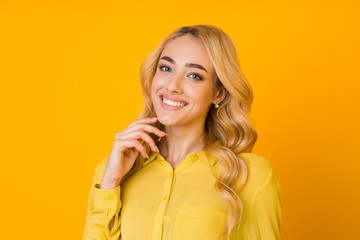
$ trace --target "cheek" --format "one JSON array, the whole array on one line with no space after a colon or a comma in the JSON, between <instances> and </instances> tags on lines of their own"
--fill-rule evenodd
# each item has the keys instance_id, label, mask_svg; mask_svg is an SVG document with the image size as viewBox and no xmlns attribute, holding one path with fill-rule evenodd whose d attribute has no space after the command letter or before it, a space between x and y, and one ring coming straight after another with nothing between
<instances>
[{"instance_id":1,"label":"cheek","mask_svg":"<svg viewBox=\"0 0 360 240\"><path fill-rule=\"evenodd\" d=\"M198 100L199 104L203 107L207 106L211 103L211 99L209 95L204 95L198 98Z\"/></svg>"},{"instance_id":2,"label":"cheek","mask_svg":"<svg viewBox=\"0 0 360 240\"><path fill-rule=\"evenodd\" d=\"M155 86L153 83L151 86L150 92L151 96L151 100L154 102L154 98L156 95L156 91Z\"/></svg>"},{"instance_id":3,"label":"cheek","mask_svg":"<svg viewBox=\"0 0 360 240\"><path fill-rule=\"evenodd\" d=\"M157 91L159 87L157 86L159 85L157 79L154 78L152 81L151 88L150 90L152 94L156 94L156 90Z\"/></svg>"},{"instance_id":4,"label":"cheek","mask_svg":"<svg viewBox=\"0 0 360 240\"><path fill-rule=\"evenodd\" d=\"M167 79L162 76L160 76L160 75L156 73L153 78L152 80L151 89L152 90L150 90L152 94L156 94L159 90L164 88L166 85Z\"/></svg>"},{"instance_id":5,"label":"cheek","mask_svg":"<svg viewBox=\"0 0 360 240\"><path fill-rule=\"evenodd\" d=\"M157 72L156 72L152 80L152 88L154 88L158 87L158 86L161 81L160 82L161 78L159 76Z\"/></svg>"},{"instance_id":6,"label":"cheek","mask_svg":"<svg viewBox=\"0 0 360 240\"><path fill-rule=\"evenodd\" d=\"M155 77L154 77L152 81L151 88L150 87L151 98L153 102L156 100L157 96L157 92L160 88L159 80Z\"/></svg>"},{"instance_id":7,"label":"cheek","mask_svg":"<svg viewBox=\"0 0 360 240\"><path fill-rule=\"evenodd\" d=\"M197 105L201 106L205 106L209 105L212 101L212 92L211 88L207 87L208 86L204 86L200 88L189 88L187 92L189 96L191 96L192 101Z\"/></svg>"}]
</instances>

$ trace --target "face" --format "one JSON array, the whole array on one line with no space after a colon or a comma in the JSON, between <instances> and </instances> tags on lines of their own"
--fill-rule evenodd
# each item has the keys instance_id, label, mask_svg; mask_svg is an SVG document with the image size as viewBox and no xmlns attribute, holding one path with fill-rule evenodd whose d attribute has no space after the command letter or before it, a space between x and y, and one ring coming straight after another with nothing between
<instances>
[{"instance_id":1,"label":"face","mask_svg":"<svg viewBox=\"0 0 360 240\"><path fill-rule=\"evenodd\" d=\"M220 93L215 89L216 74L209 56L203 43L198 39L188 34L175 39L168 43L162 52L157 67L152 83L151 90L151 96L157 116L160 122L166 126L181 126L195 124L204 124L208 111L212 104L219 100L215 97Z\"/></svg>"}]
</instances>

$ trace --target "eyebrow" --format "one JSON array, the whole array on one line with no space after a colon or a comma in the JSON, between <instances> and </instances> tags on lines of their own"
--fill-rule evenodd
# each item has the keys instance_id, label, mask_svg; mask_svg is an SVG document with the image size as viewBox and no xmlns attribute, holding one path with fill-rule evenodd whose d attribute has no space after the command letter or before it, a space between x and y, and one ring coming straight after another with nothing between
<instances>
[{"instance_id":1,"label":"eyebrow","mask_svg":"<svg viewBox=\"0 0 360 240\"><path fill-rule=\"evenodd\" d=\"M208 71L201 65L193 63L186 63L185 65L186 67L190 67L197 68L203 70L208 73ZM175 64L175 61L171 58L167 56L162 56L164 57L160 58L168 61L172 63L173 64Z\"/></svg>"}]
</instances>

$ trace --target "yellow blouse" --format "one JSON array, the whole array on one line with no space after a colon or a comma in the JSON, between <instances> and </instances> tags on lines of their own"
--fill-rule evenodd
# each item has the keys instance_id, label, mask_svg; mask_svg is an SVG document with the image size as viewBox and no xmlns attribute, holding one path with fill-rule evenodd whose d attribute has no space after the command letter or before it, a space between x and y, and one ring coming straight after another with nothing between
<instances>
[{"instance_id":1,"label":"yellow blouse","mask_svg":"<svg viewBox=\"0 0 360 240\"><path fill-rule=\"evenodd\" d=\"M216 159L203 151L188 154L185 160L174 170L159 152L152 152L142 168L119 186L113 189L99 189L100 184L109 156L105 157L96 168L90 192L85 230L83 240L102 240L106 239L113 240L117 239L128 240L223 240L222 233L229 210L228 204L216 191L214 187L215 179L212 173L219 174L220 169ZM248 165L248 179L239 195L244 207L243 215L237 232L236 225L231 233L230 240L280 239L281 225L281 188L271 165L264 157L251 153L241 153L240 155ZM113 229L109 230L109 223L115 214Z\"/></svg>"}]
</instances>

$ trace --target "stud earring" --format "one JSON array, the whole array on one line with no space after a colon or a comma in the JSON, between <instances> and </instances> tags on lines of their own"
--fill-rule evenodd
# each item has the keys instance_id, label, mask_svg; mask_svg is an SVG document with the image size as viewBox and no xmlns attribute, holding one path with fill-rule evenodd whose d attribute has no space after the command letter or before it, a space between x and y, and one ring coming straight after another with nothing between
<instances>
[{"instance_id":1,"label":"stud earring","mask_svg":"<svg viewBox=\"0 0 360 240\"><path fill-rule=\"evenodd\" d=\"M215 107L216 108L220 107L219 106L218 102L216 102Z\"/></svg>"}]
</instances>

